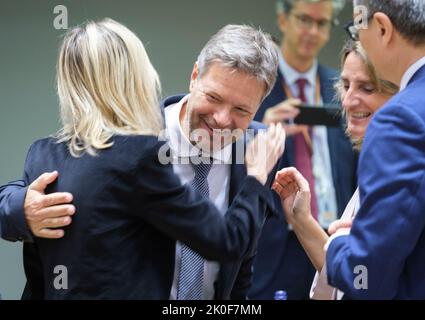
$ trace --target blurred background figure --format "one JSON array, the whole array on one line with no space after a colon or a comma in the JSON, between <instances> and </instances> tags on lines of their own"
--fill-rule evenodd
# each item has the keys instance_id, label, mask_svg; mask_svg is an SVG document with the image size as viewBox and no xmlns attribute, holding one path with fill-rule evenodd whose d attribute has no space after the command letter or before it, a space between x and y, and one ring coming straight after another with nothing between
<instances>
[{"instance_id":1,"label":"blurred background figure","mask_svg":"<svg viewBox=\"0 0 425 320\"><path fill-rule=\"evenodd\" d=\"M339 217L354 191L356 186L356 157L342 127L331 127L317 126L311 127L289 124L298 113L297 106L301 104L318 105L330 105L335 99L334 81L339 77L337 71L319 64L317 57L330 38L331 29L336 22L336 17L344 5L344 1L318 0L282 0L277 2L277 20L282 36L279 67L277 81L271 93L265 100L256 115L256 119L266 124L285 122L288 136L284 156L286 166L295 166L308 181L312 195L311 200L312 214L322 227L326 229L330 223ZM267 221L259 243L258 251L254 267L253 285L249 296L253 299L273 299L275 291L284 290L288 292L288 299L308 299L310 286L315 270L300 244L291 227L282 215L279 219L273 218Z\"/></svg>"}]
</instances>

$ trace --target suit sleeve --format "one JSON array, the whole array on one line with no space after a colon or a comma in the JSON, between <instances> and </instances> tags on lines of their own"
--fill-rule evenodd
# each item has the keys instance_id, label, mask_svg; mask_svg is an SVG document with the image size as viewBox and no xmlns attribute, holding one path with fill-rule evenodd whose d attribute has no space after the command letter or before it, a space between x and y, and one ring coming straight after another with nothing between
<instances>
[{"instance_id":1,"label":"suit sleeve","mask_svg":"<svg viewBox=\"0 0 425 320\"><path fill-rule=\"evenodd\" d=\"M32 236L26 224L24 210L24 204L27 188L24 180L16 180L0 187L0 229L1 237L7 240L12 241L23 240L32 241Z\"/></svg>"},{"instance_id":2,"label":"suit sleeve","mask_svg":"<svg viewBox=\"0 0 425 320\"><path fill-rule=\"evenodd\" d=\"M241 188L224 217L219 212L213 203L205 199L199 194L186 185L182 186L179 179L173 172L171 165L161 165L158 160L158 152L154 150L152 156L143 159L135 174L137 178L136 187L139 192L137 207L142 208L143 212L139 212L140 216L168 236L184 243L209 260L224 262L240 259L252 249L263 224L266 209L273 206L273 199L269 190L252 177L246 177Z\"/></svg>"},{"instance_id":3,"label":"suit sleeve","mask_svg":"<svg viewBox=\"0 0 425 320\"><path fill-rule=\"evenodd\" d=\"M327 272L329 283L343 291L348 297L360 299L391 299L395 297L400 285L404 264L413 251L425 225L425 216L423 210L425 206L425 126L420 117L409 108L399 105L391 105L380 110L369 125L360 158L359 169L359 181L361 206L352 227L350 235L338 237L330 242L327 253Z\"/></svg>"},{"instance_id":4,"label":"suit sleeve","mask_svg":"<svg viewBox=\"0 0 425 320\"><path fill-rule=\"evenodd\" d=\"M248 292L251 287L252 283L253 271L253 262L256 255L250 255L242 261L240 268L235 281L234 285L230 294L230 300L246 300L248 296Z\"/></svg>"},{"instance_id":5,"label":"suit sleeve","mask_svg":"<svg viewBox=\"0 0 425 320\"><path fill-rule=\"evenodd\" d=\"M255 241L255 246L252 251L248 254L246 256L243 260L232 290L230 298L233 300L246 300L248 296L248 292L252 285L253 277L253 264L256 254L257 250L257 246L258 240ZM278 162L269 175L266 185L270 188L274 180L276 173L278 169L283 167L284 160L283 156ZM272 207L267 207L267 216L278 215L282 213L278 210L279 205L277 197L273 197L273 203ZM270 191L271 193L274 191Z\"/></svg>"}]
</instances>

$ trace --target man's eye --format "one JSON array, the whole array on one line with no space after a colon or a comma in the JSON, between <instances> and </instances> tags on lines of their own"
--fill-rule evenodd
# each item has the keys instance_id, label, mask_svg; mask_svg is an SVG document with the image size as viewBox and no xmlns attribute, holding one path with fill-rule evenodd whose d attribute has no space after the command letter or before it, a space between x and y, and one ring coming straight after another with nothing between
<instances>
[{"instance_id":1,"label":"man's eye","mask_svg":"<svg viewBox=\"0 0 425 320\"><path fill-rule=\"evenodd\" d=\"M250 112L242 108L236 108L238 112L242 113L243 114L249 114Z\"/></svg>"},{"instance_id":2,"label":"man's eye","mask_svg":"<svg viewBox=\"0 0 425 320\"><path fill-rule=\"evenodd\" d=\"M209 94L206 94L208 100L213 102L217 102L219 101L217 97L216 99L216 97Z\"/></svg>"}]
</instances>

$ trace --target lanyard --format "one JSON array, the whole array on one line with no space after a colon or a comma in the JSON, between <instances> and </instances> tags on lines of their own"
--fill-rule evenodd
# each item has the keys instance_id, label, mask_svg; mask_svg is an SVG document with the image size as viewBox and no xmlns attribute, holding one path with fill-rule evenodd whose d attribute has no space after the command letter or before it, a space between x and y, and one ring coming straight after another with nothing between
<instances>
[{"instance_id":1,"label":"lanyard","mask_svg":"<svg viewBox=\"0 0 425 320\"><path fill-rule=\"evenodd\" d=\"M320 105L321 98L320 93L320 78L318 74L317 74L316 78L315 97L315 101L316 105ZM310 130L303 130L302 133L307 144L310 150L311 153L312 151L312 143ZM288 99L294 97L294 96L283 78L282 81L282 86L285 93Z\"/></svg>"}]
</instances>

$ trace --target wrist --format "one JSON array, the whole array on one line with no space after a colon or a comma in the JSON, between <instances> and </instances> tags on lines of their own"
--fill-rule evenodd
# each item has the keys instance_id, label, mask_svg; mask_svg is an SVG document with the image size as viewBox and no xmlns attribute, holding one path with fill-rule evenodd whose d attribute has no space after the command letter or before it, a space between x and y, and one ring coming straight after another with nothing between
<instances>
[{"instance_id":1,"label":"wrist","mask_svg":"<svg viewBox=\"0 0 425 320\"><path fill-rule=\"evenodd\" d=\"M307 228L312 225L316 223L316 221L310 213L309 211L309 213L297 214L293 215L293 216L290 223L294 228L299 230L302 229Z\"/></svg>"},{"instance_id":2,"label":"wrist","mask_svg":"<svg viewBox=\"0 0 425 320\"><path fill-rule=\"evenodd\" d=\"M266 185L265 184L267 180L267 175L264 175L256 174L249 169L247 169L247 175L251 176L258 180L262 185ZM256 170L251 170L254 171L258 171Z\"/></svg>"}]
</instances>

